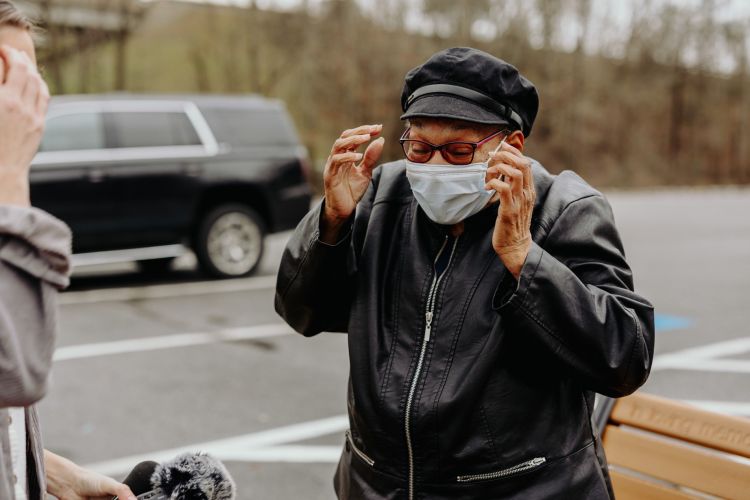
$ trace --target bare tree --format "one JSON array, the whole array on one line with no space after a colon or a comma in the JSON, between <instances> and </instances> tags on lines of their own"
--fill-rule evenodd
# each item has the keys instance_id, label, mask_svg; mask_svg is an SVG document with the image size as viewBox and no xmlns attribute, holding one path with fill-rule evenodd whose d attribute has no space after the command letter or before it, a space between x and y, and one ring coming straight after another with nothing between
<instances>
[{"instance_id":1,"label":"bare tree","mask_svg":"<svg viewBox=\"0 0 750 500\"><path fill-rule=\"evenodd\" d=\"M552 49L555 36L558 30L560 18L563 11L563 5L561 0L535 0L536 9L542 20L542 30L543 48L548 50Z\"/></svg>"},{"instance_id":2,"label":"bare tree","mask_svg":"<svg viewBox=\"0 0 750 500\"><path fill-rule=\"evenodd\" d=\"M424 0L423 9L424 14L431 18L437 33L447 38L451 38L461 44L470 44L472 40L472 28L478 19L489 16L491 4L489 0Z\"/></svg>"},{"instance_id":3,"label":"bare tree","mask_svg":"<svg viewBox=\"0 0 750 500\"><path fill-rule=\"evenodd\" d=\"M526 151L554 171L571 168L600 185L641 185L660 183L750 182L750 26L745 18L722 23L716 13L727 0L703 0L696 6L665 0L634 0L626 5L632 16L629 24L611 29L613 22L623 23L621 17L602 24L600 4L591 0L451 0L383 0L374 6L347 0L302 3L294 11L281 13L262 9L257 1L236 3L232 6L160 3L160 14L136 31L134 23L107 29L73 27L52 21L53 0L38 0L48 29L40 52L56 91L96 91L127 87L149 90L254 92L284 99L312 156L321 163L340 129L362 123L384 123L386 140L385 160L401 157L397 139L401 131L399 100L404 74L439 49L467 43L509 61L538 86L541 98L540 113ZM494 23L494 36L472 37L478 19ZM89 0L110 12L124 5L125 0ZM412 29L421 11L424 27L437 26L432 36ZM128 51L138 51L139 58L125 61ZM561 49L563 29L571 45Z\"/></svg>"},{"instance_id":4,"label":"bare tree","mask_svg":"<svg viewBox=\"0 0 750 500\"><path fill-rule=\"evenodd\" d=\"M747 138L750 133L750 100L748 96L748 87L750 83L748 79L748 71L750 63L750 55L748 46L749 40L750 22L745 20L727 22L723 28L724 40L734 61L735 68L732 77L732 88L731 97L734 102L732 117L728 139L729 159L730 169L723 180L728 181L736 180L741 183L750 183L750 146Z\"/></svg>"}]
</instances>

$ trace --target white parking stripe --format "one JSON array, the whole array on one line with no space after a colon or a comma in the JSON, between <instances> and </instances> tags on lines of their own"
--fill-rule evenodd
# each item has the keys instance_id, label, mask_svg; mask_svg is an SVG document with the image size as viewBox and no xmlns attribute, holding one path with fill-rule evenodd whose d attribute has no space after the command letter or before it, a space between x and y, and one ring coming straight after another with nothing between
<instances>
[{"instance_id":1,"label":"white parking stripe","mask_svg":"<svg viewBox=\"0 0 750 500\"><path fill-rule=\"evenodd\" d=\"M713 358L746 352L750 352L750 337L742 337L725 341L709 344L702 345L662 355L659 359L666 360L672 358L688 359L686 358L699 359Z\"/></svg>"},{"instance_id":2,"label":"white parking stripe","mask_svg":"<svg viewBox=\"0 0 750 500\"><path fill-rule=\"evenodd\" d=\"M124 457L119 459L89 464L85 467L110 476L118 476L129 471L138 463L149 460L164 462L172 459L181 453L206 452L221 460L238 460L242 457L261 459L266 462L268 458L274 458L273 461L294 462L298 456L304 462L319 461L330 462L333 456L333 447L309 447L310 453L300 452L300 446L283 446L275 451L271 451L275 446L337 433L342 433L349 425L346 414L332 417L220 440L201 443L143 454Z\"/></svg>"},{"instance_id":3,"label":"white parking stripe","mask_svg":"<svg viewBox=\"0 0 750 500\"><path fill-rule=\"evenodd\" d=\"M680 370L737 373L750 373L750 360L725 358L721 356L735 355L735 356L750 352L750 337L743 337L726 341L694 347L657 356L654 361L652 369L654 371L669 369Z\"/></svg>"},{"instance_id":4,"label":"white parking stripe","mask_svg":"<svg viewBox=\"0 0 750 500\"><path fill-rule=\"evenodd\" d=\"M750 373L750 360L720 359L694 359L690 358L684 359L673 359L656 364L659 359L656 357L654 370L660 370L669 369L691 371L713 372L734 373Z\"/></svg>"},{"instance_id":5,"label":"white parking stripe","mask_svg":"<svg viewBox=\"0 0 750 500\"><path fill-rule=\"evenodd\" d=\"M344 415L332 417L239 436L231 438L201 443L143 454L129 456L113 460L89 464L84 467L106 475L117 477L126 473L139 463L148 460L163 462L170 460L182 453L206 452L223 461L254 462L271 463L275 462L292 463L337 463L341 452L341 445L293 445L287 444L342 432L349 427L348 417ZM750 415L750 403L690 400L684 402L710 410L722 413L744 416ZM343 442L343 435L339 440Z\"/></svg>"},{"instance_id":6,"label":"white parking stripe","mask_svg":"<svg viewBox=\"0 0 750 500\"><path fill-rule=\"evenodd\" d=\"M285 445L258 449L236 450L225 450L221 452L221 457L216 457L223 461L254 462L268 463L273 462L298 463L334 463L338 462L342 450L342 446L298 445Z\"/></svg>"},{"instance_id":7,"label":"white parking stripe","mask_svg":"<svg viewBox=\"0 0 750 500\"><path fill-rule=\"evenodd\" d=\"M61 305L92 304L96 303L155 299L248 291L270 289L275 287L276 276L264 276L262 277L233 280L224 280L201 282L181 283L94 290L62 293L57 301Z\"/></svg>"},{"instance_id":8,"label":"white parking stripe","mask_svg":"<svg viewBox=\"0 0 750 500\"><path fill-rule=\"evenodd\" d=\"M54 355L54 361L61 361L137 352L151 351L170 348L202 345L221 342L237 341L271 337L290 334L294 331L286 324L266 324L253 326L219 330L212 332L201 332L177 334L164 336L140 338L109 342L75 345L58 348Z\"/></svg>"}]
</instances>

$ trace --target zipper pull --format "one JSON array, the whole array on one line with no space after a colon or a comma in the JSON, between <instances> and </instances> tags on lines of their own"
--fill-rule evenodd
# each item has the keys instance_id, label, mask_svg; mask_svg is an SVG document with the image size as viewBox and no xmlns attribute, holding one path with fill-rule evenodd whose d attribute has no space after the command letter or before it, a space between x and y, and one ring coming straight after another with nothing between
<instances>
[{"instance_id":1,"label":"zipper pull","mask_svg":"<svg viewBox=\"0 0 750 500\"><path fill-rule=\"evenodd\" d=\"M432 311L428 311L425 316L426 316L425 341L425 342L429 341L431 332L431 326L433 315Z\"/></svg>"}]
</instances>

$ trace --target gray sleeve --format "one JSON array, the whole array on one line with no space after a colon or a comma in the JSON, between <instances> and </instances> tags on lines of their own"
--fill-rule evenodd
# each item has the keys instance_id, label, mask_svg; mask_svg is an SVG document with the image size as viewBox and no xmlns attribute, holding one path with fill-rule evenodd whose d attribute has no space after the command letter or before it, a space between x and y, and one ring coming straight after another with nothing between
<instances>
[{"instance_id":1,"label":"gray sleeve","mask_svg":"<svg viewBox=\"0 0 750 500\"><path fill-rule=\"evenodd\" d=\"M66 287L69 281L71 244L71 234L69 228L59 220L38 209L0 205L0 407L17 406L28 406L41 399L45 392L47 379L52 363L57 322L56 300L58 290Z\"/></svg>"}]
</instances>

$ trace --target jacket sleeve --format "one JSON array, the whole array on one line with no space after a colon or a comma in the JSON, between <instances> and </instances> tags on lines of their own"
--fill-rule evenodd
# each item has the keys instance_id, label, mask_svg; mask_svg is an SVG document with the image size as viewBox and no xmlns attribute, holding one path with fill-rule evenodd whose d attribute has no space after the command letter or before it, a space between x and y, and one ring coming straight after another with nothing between
<instances>
[{"instance_id":1,"label":"jacket sleeve","mask_svg":"<svg viewBox=\"0 0 750 500\"><path fill-rule=\"evenodd\" d=\"M542 245L533 243L518 280L504 280L497 289L492 306L510 323L511 334L532 336L542 347L572 371L585 387L610 397L620 397L632 393L645 382L651 369L654 347L653 305L633 292L632 274L626 261L611 209L605 198L597 194L576 200L568 205L551 227Z\"/></svg>"},{"instance_id":2,"label":"jacket sleeve","mask_svg":"<svg viewBox=\"0 0 750 500\"><path fill-rule=\"evenodd\" d=\"M296 331L306 336L313 336L323 331L340 332L347 332L353 283L347 264L352 238L351 220L340 239L334 246L320 241L320 219L323 212L325 200L322 200L299 224L295 230L284 251L278 273L275 300L276 311Z\"/></svg>"},{"instance_id":3,"label":"jacket sleeve","mask_svg":"<svg viewBox=\"0 0 750 500\"><path fill-rule=\"evenodd\" d=\"M0 407L19 406L28 406L39 400L45 393L48 375L52 364L57 320L56 301L57 292L68 284L71 247L71 233L66 225L43 211L31 208L0 206Z\"/></svg>"}]
</instances>

